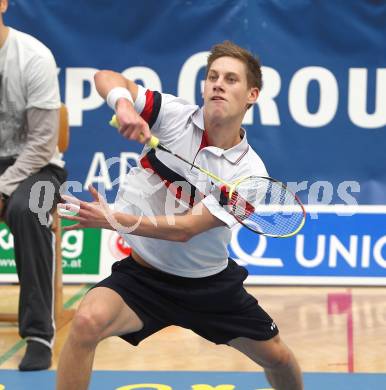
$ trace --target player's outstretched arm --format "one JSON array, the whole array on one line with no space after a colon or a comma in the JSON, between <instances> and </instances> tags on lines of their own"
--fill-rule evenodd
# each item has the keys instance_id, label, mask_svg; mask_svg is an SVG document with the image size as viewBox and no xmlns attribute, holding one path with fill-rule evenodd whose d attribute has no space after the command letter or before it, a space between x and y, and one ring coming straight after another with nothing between
<instances>
[{"instance_id":1,"label":"player's outstretched arm","mask_svg":"<svg viewBox=\"0 0 386 390\"><path fill-rule=\"evenodd\" d=\"M114 213L114 216L120 224L127 227L136 226L131 234L166 240L184 242L189 240L194 236L207 230L217 227L224 226L224 223L210 213L208 209L201 203L196 206L185 214L181 215L157 216L151 218L134 216L123 213Z\"/></svg>"},{"instance_id":2,"label":"player's outstretched arm","mask_svg":"<svg viewBox=\"0 0 386 390\"><path fill-rule=\"evenodd\" d=\"M57 207L62 218L75 222L75 224L64 228L66 230L72 230L80 228L93 228L98 227L112 230L116 230L120 233L125 233L166 240L183 242L189 240L194 236L207 230L224 225L224 223L211 214L207 208L201 203L198 204L187 213L182 215L158 216L153 217L137 216L111 210L103 198L94 187L90 186L89 189L95 201L93 202L87 202L81 201L73 197L63 196L67 203L59 203ZM66 211L73 212L67 215Z\"/></svg>"}]
</instances>

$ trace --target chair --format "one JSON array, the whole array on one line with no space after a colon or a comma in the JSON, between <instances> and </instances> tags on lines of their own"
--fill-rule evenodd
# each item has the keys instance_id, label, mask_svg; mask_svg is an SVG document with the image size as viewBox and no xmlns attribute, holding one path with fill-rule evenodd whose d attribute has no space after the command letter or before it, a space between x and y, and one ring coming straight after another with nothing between
<instances>
[{"instance_id":1,"label":"chair","mask_svg":"<svg viewBox=\"0 0 386 390\"><path fill-rule=\"evenodd\" d=\"M72 319L75 310L64 309L63 304L62 264L61 245L61 226L60 219L56 210L53 213L53 222L51 228L55 236L55 263L54 286L54 316L56 329L59 329ZM60 108L59 123L59 129L58 148L61 153L63 153L67 150L69 143L69 131L68 114L66 106L63 103ZM0 322L17 322L18 318L17 313L0 313Z\"/></svg>"}]
</instances>

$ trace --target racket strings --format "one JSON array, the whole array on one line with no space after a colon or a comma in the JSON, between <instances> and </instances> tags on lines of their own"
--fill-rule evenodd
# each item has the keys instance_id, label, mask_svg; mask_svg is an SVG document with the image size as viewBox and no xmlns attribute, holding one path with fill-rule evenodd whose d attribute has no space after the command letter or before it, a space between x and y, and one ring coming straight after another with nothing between
<instances>
[{"instance_id":1,"label":"racket strings","mask_svg":"<svg viewBox=\"0 0 386 390\"><path fill-rule=\"evenodd\" d=\"M257 232L275 236L285 236L294 232L302 225L304 217L304 212L302 207L296 197L281 183L267 178L251 177L239 183L234 190L228 204L230 211L239 221L252 230Z\"/></svg>"}]
</instances>

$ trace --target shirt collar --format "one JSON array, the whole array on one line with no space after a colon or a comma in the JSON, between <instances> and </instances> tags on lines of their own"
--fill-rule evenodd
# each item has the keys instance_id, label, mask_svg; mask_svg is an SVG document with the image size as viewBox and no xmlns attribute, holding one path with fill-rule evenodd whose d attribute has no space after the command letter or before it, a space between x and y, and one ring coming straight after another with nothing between
<instances>
[{"instance_id":1,"label":"shirt collar","mask_svg":"<svg viewBox=\"0 0 386 390\"><path fill-rule=\"evenodd\" d=\"M202 131L206 130L204 128L204 122L203 107L199 107L196 111L195 110L191 116L191 119L195 126L202 130Z\"/></svg>"},{"instance_id":2,"label":"shirt collar","mask_svg":"<svg viewBox=\"0 0 386 390\"><path fill-rule=\"evenodd\" d=\"M247 140L247 136L245 128L241 128L241 130L243 137L239 143L231 148L226 150L213 146L208 146L204 148L217 156L224 156L227 160L233 164L237 164L245 155L248 151L249 147ZM191 119L194 125L200 129L200 130L205 131L204 122L203 107L200 107L192 114Z\"/></svg>"}]
</instances>

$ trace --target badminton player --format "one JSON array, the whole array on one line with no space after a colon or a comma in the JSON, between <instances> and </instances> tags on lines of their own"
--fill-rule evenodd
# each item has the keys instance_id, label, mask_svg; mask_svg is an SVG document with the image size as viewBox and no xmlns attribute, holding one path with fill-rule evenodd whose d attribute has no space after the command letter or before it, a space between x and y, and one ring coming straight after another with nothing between
<instances>
[{"instance_id":1,"label":"badminton player","mask_svg":"<svg viewBox=\"0 0 386 390\"><path fill-rule=\"evenodd\" d=\"M247 274L247 270L228 257L227 247L231 238L231 229L237 222L208 190L212 183L189 165L162 151L144 146L138 167L132 168L118 193L114 211L109 217L105 210L104 200L94 188L89 188L96 202L77 202L78 215L65 217L77 223L70 228L98 227L118 230L133 250L131 256L115 263L111 275L91 289L83 300L74 318L70 332L59 360L57 390L85 390L88 386L96 347L101 340L111 336L118 336L134 345L166 326L177 325L189 329L215 344L226 344L242 352L263 368L271 385L278 390L303 390L302 376L294 355L281 339L275 322L242 286ZM176 153L230 182L244 175L268 175L263 162L248 144L246 131L240 126L246 111L257 100L262 84L260 63L249 51L227 41L213 47L208 59L203 96L204 104L201 108L172 95L147 90L113 71L99 71L95 77L97 90L115 112L120 126L119 131L124 138L146 143L153 133L165 145ZM61 204L61 208L72 209L76 200Z\"/></svg>"}]
</instances>

